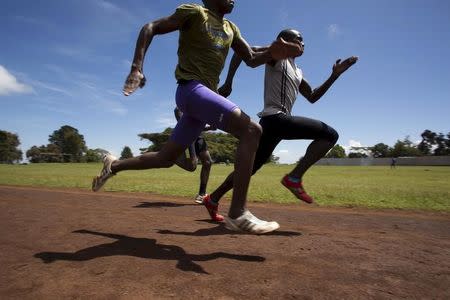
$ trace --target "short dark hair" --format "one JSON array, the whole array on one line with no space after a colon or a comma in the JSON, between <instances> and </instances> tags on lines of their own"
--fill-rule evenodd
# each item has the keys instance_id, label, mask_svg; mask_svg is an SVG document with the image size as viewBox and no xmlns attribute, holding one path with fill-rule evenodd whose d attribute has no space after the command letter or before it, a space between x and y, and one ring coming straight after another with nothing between
<instances>
[{"instance_id":1,"label":"short dark hair","mask_svg":"<svg viewBox=\"0 0 450 300\"><path fill-rule=\"evenodd\" d=\"M294 29L284 29L278 34L277 39L281 37L283 39L288 42L294 40L295 38L299 38L301 40L303 39L302 34L298 31Z\"/></svg>"}]
</instances>

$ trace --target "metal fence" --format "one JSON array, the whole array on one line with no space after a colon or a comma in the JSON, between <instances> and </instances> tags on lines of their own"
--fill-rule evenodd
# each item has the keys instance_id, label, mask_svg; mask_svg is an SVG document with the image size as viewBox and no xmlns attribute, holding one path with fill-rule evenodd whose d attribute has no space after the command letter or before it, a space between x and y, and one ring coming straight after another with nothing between
<instances>
[{"instance_id":1,"label":"metal fence","mask_svg":"<svg viewBox=\"0 0 450 300\"><path fill-rule=\"evenodd\" d=\"M366 158L323 158L316 163L316 165L324 165L347 166L376 166L391 165L392 161L392 158L374 158L368 157ZM450 156L427 156L423 157L397 157L395 165L400 166L450 166Z\"/></svg>"}]
</instances>

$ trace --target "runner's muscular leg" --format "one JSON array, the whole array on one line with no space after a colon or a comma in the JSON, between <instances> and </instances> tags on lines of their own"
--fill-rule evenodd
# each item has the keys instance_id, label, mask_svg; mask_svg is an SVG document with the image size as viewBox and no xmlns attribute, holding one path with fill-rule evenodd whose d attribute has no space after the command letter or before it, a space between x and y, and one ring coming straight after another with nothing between
<instances>
[{"instance_id":1,"label":"runner's muscular leg","mask_svg":"<svg viewBox=\"0 0 450 300\"><path fill-rule=\"evenodd\" d=\"M145 153L139 156L123 160L117 160L113 162L111 169L113 173L116 173L125 170L138 170L156 168L167 168L172 167L178 157L185 151L186 147L179 144L171 140L169 140L163 147L159 152L151 152Z\"/></svg>"},{"instance_id":2,"label":"runner's muscular leg","mask_svg":"<svg viewBox=\"0 0 450 300\"><path fill-rule=\"evenodd\" d=\"M206 190L207 183L208 184L212 161L210 154L208 150L199 153L199 158L202 164L200 176L200 188L201 190L203 185ZM203 191L199 191L199 195L200 193L205 191Z\"/></svg>"},{"instance_id":3,"label":"runner's muscular leg","mask_svg":"<svg viewBox=\"0 0 450 300\"><path fill-rule=\"evenodd\" d=\"M236 218L242 215L246 208L247 194L253 167L255 155L262 132L261 126L250 119L250 117L243 112L238 107L229 114L227 125L224 131L228 132L240 140L239 141L236 152L233 193L229 214L230 218Z\"/></svg>"},{"instance_id":4,"label":"runner's muscular leg","mask_svg":"<svg viewBox=\"0 0 450 300\"><path fill-rule=\"evenodd\" d=\"M270 134L266 133L263 126L263 132L259 144L255 157L253 169L252 174L255 174L268 160L272 154L274 150L281 140L281 139ZM227 177L223 183L210 195L212 201L217 202L229 191L233 189L233 185L234 171L227 176Z\"/></svg>"}]
</instances>

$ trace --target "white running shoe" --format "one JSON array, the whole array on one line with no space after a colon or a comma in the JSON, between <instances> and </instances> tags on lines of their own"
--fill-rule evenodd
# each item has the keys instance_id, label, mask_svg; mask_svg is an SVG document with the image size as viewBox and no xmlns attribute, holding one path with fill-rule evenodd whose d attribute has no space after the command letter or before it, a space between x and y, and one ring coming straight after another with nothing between
<instances>
[{"instance_id":1,"label":"white running shoe","mask_svg":"<svg viewBox=\"0 0 450 300\"><path fill-rule=\"evenodd\" d=\"M202 195L198 194L195 198L195 200L194 198L195 203L199 204L203 204L203 200L205 196L206 195Z\"/></svg>"},{"instance_id":2,"label":"white running shoe","mask_svg":"<svg viewBox=\"0 0 450 300\"><path fill-rule=\"evenodd\" d=\"M111 166L113 162L118 159L116 157L108 153L103 156L103 168L98 176L94 177L92 183L92 190L95 192L102 188L108 179L115 175L116 174L112 173Z\"/></svg>"},{"instance_id":3,"label":"white running shoe","mask_svg":"<svg viewBox=\"0 0 450 300\"><path fill-rule=\"evenodd\" d=\"M280 227L278 223L274 221L269 222L261 220L256 217L248 210L246 210L243 215L235 219L230 218L225 216L225 224L227 229L234 231L241 231L248 232L254 234L262 234L274 231Z\"/></svg>"}]
</instances>

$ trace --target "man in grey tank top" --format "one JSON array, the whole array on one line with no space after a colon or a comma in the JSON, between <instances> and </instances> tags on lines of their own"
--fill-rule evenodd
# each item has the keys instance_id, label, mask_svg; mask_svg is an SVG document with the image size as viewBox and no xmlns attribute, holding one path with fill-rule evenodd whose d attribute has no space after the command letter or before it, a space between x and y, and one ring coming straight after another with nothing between
<instances>
[{"instance_id":1,"label":"man in grey tank top","mask_svg":"<svg viewBox=\"0 0 450 300\"><path fill-rule=\"evenodd\" d=\"M332 72L328 79L321 85L314 90L304 78L302 71L295 65L295 58L289 58L281 60L273 60L265 64L264 95L264 108L258 115L261 119L259 124L263 127L263 132L255 158L253 174L267 162L275 148L281 140L287 140L308 139L313 140L308 147L305 154L294 169L282 178L281 183L287 188L299 199L307 203L311 203L315 200L305 192L302 181L303 176L310 167L321 158L334 146L338 139L338 133L330 126L320 121L300 116L291 116L292 108L299 93L307 99L311 104L319 100L337 79L358 60L358 57L352 56L342 61L338 59L332 68ZM234 76L242 60L236 54L232 58L225 83L219 90L220 94L226 97L231 93ZM206 200L217 203L224 194L232 189L233 179L232 173L227 178ZM277 39L297 43L301 46L301 56L304 50L303 38L299 31L291 29L287 29L280 32ZM257 51L263 51L268 47L253 47Z\"/></svg>"}]
</instances>

